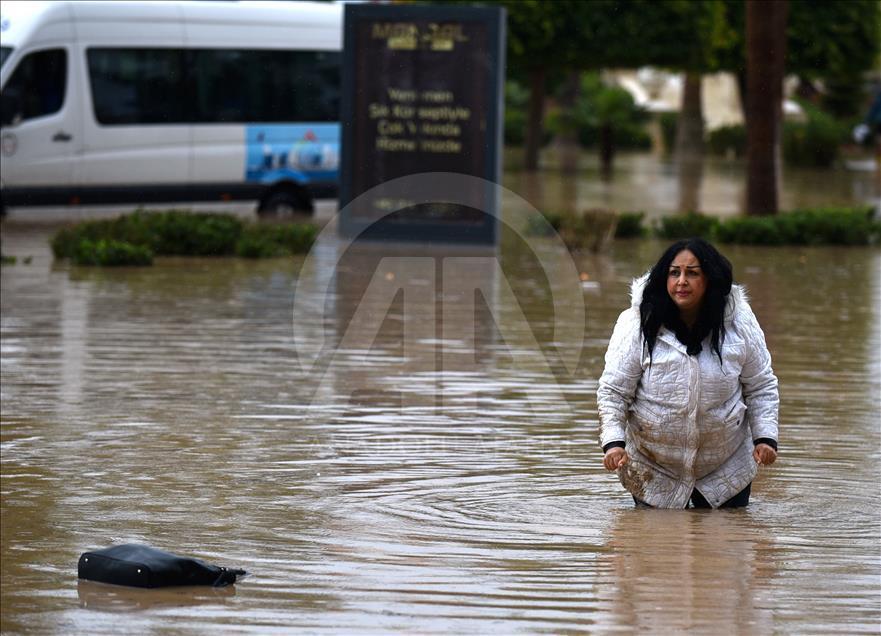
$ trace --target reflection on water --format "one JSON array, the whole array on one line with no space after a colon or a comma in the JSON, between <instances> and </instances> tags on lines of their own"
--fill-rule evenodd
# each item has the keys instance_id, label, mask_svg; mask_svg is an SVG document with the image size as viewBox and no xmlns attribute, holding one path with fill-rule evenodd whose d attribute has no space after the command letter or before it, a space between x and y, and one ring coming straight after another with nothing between
<instances>
[{"instance_id":1,"label":"reflection on water","mask_svg":"<svg viewBox=\"0 0 881 636\"><path fill-rule=\"evenodd\" d=\"M575 177L555 169L553 165L554 157L548 153L548 164L541 172L531 173L520 170L519 149L509 149L505 159L509 165L504 174L504 185L524 197L541 211L570 211L597 208L608 208L620 211L643 211L650 218L695 210L721 217L734 216L746 208L746 161L706 156L702 162L688 163L681 169L672 158L645 153L623 153L616 156L614 173L608 178L604 178L595 152L584 152L580 158L579 171ZM826 169L818 169L783 166L779 186L779 206L781 210L844 205L881 205L881 186L874 171L852 171L842 166Z\"/></svg>"},{"instance_id":2,"label":"reflection on water","mask_svg":"<svg viewBox=\"0 0 881 636\"><path fill-rule=\"evenodd\" d=\"M607 547L609 553L603 560L611 580L600 597L608 604L607 616L617 623L633 627L640 633L652 633L660 626L681 632L718 632L721 625L730 633L772 633L781 627L775 624L773 606L768 602L773 592L780 559L773 540L760 516L731 511L682 513L678 511L660 511L646 516L641 510L630 509L619 512L613 522Z\"/></svg>"},{"instance_id":3,"label":"reflection on water","mask_svg":"<svg viewBox=\"0 0 881 636\"><path fill-rule=\"evenodd\" d=\"M124 612L162 608L170 608L189 607L210 604L222 604L237 593L234 585L220 588L206 587L183 587L148 589L126 587L84 580L77 580L77 594L81 608L107 612Z\"/></svg>"},{"instance_id":4,"label":"reflection on water","mask_svg":"<svg viewBox=\"0 0 881 636\"><path fill-rule=\"evenodd\" d=\"M781 459L759 475L746 511L639 511L601 464L594 391L614 319L627 302L627 282L654 260L663 246L652 241L616 242L610 252L575 257L588 317L550 309L561 282L518 240L506 239L498 267L483 253L431 249L386 253L366 247L339 254L334 244L320 246L316 268L301 268L302 261L161 260L151 269L96 270L53 265L45 242L49 228L3 227L4 253L35 256L33 264L2 268L2 628L4 632L109 633L241 631L412 632L698 632L877 633L881 610L877 485L881 464L881 359L881 253L876 249L726 249L766 331L781 386ZM229 592L206 589L149 594L75 581L79 553L120 542L143 543L254 572ZM562 358L571 350L581 362L573 373ZM554 252L553 244L537 241L536 249Z\"/></svg>"}]
</instances>

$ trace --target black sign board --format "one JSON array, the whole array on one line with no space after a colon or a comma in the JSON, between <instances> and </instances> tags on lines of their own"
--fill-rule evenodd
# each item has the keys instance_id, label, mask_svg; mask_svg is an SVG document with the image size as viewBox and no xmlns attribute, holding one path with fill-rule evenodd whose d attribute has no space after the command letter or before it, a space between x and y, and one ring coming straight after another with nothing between
<instances>
[{"instance_id":1,"label":"black sign board","mask_svg":"<svg viewBox=\"0 0 881 636\"><path fill-rule=\"evenodd\" d=\"M343 67L340 208L340 232L349 237L495 243L497 232L496 184L500 181L505 37L503 8L413 5L347 5L345 9ZM469 192L450 192L449 200L427 200L425 194L399 178L422 173L442 173L454 184L453 173L471 176L462 186ZM384 191L375 187L390 182L397 185Z\"/></svg>"}]
</instances>

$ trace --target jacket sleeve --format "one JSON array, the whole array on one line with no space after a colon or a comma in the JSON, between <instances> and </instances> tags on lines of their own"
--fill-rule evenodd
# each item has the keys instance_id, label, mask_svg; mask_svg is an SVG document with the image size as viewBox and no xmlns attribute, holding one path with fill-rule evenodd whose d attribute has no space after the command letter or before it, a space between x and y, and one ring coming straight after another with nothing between
<instances>
[{"instance_id":1,"label":"jacket sleeve","mask_svg":"<svg viewBox=\"0 0 881 636\"><path fill-rule=\"evenodd\" d=\"M642 337L639 325L638 309L630 308L620 315L613 331L605 357L605 367L598 384L597 401L600 426L600 445L604 446L613 442L624 442L625 438L624 432L627 419L627 412L634 399L637 387L642 376Z\"/></svg>"},{"instance_id":2,"label":"jacket sleeve","mask_svg":"<svg viewBox=\"0 0 881 636\"><path fill-rule=\"evenodd\" d=\"M743 316L743 333L747 347L745 359L740 378L743 389L743 396L747 409L747 415L753 441L763 437L778 441L778 413L779 405L778 380L772 369L770 356L762 329L751 309L746 307Z\"/></svg>"}]
</instances>

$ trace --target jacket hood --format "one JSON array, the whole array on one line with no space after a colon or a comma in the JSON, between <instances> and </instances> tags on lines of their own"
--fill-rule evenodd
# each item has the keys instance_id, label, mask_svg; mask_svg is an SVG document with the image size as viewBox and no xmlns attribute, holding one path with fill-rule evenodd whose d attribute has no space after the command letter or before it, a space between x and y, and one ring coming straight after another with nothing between
<instances>
[{"instance_id":1,"label":"jacket hood","mask_svg":"<svg viewBox=\"0 0 881 636\"><path fill-rule=\"evenodd\" d=\"M746 290L742 285L737 284L733 284L727 300L725 314L725 321L730 322L735 318L736 314L748 308L749 306L749 301ZM631 306L638 310L643 298L643 292L649 276L648 272L639 277L632 280L631 286Z\"/></svg>"}]
</instances>

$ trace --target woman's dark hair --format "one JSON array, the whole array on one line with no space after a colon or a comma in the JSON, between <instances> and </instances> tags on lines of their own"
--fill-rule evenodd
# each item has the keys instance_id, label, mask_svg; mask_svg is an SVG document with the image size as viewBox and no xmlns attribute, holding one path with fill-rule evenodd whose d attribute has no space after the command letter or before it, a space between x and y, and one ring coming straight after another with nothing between
<instances>
[{"instance_id":1,"label":"woman's dark hair","mask_svg":"<svg viewBox=\"0 0 881 636\"><path fill-rule=\"evenodd\" d=\"M685 344L690 355L697 355L701 350L701 342L710 334L712 349L719 358L721 365L721 348L725 335L723 322L726 305L733 281L732 264L710 243L698 237L679 241L670 246L651 269L643 291L640 307L641 331L651 359L658 332L662 325L675 332L678 339ZM682 320L678 308L667 292L667 280L672 261L682 250L689 250L696 257L707 280L706 288L697 320L690 330Z\"/></svg>"}]
</instances>

